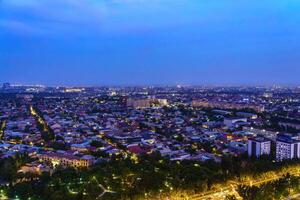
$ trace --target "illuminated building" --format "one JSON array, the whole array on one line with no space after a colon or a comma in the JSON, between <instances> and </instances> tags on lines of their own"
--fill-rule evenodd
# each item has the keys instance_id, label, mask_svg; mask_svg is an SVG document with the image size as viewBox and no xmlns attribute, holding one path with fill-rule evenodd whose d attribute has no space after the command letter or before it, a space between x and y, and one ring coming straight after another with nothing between
<instances>
[{"instance_id":1,"label":"illuminated building","mask_svg":"<svg viewBox=\"0 0 300 200\"><path fill-rule=\"evenodd\" d=\"M42 162L55 166L72 167L76 168L87 167L91 166L93 164L94 160L93 158L89 156L90 157L85 156L81 158L71 155L56 153L51 152L51 153L42 154L38 155L38 157Z\"/></svg>"},{"instance_id":2,"label":"illuminated building","mask_svg":"<svg viewBox=\"0 0 300 200\"><path fill-rule=\"evenodd\" d=\"M266 139L267 138L259 137L255 137L257 138L252 138L248 140L248 154L251 158L251 156L260 157L262 155L269 155L271 151L271 141Z\"/></svg>"},{"instance_id":3,"label":"illuminated building","mask_svg":"<svg viewBox=\"0 0 300 200\"><path fill-rule=\"evenodd\" d=\"M287 159L289 159L300 158L300 141L296 139L289 135L280 134L277 139L276 142L276 160L281 161Z\"/></svg>"},{"instance_id":4,"label":"illuminated building","mask_svg":"<svg viewBox=\"0 0 300 200\"><path fill-rule=\"evenodd\" d=\"M64 90L66 91L64 92L69 93L80 93L86 90L83 88L68 88Z\"/></svg>"}]
</instances>

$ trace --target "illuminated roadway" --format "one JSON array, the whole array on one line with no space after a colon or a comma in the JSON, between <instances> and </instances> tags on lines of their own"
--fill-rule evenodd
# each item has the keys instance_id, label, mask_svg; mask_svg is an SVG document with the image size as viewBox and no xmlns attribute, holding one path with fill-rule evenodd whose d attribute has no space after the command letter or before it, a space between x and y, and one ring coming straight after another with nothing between
<instances>
[{"instance_id":1,"label":"illuminated roadway","mask_svg":"<svg viewBox=\"0 0 300 200\"><path fill-rule=\"evenodd\" d=\"M189 198L191 200L218 200L218 199L222 200L228 195L235 195L238 199L242 199L238 194L236 191L238 185L245 185L258 186L265 183L273 181L279 179L284 176L284 174L280 174L271 178L262 180L263 181L258 181L254 182L250 181L238 183L239 182L231 182L233 183L229 185L231 186L224 187L219 190L211 191L202 194L196 195L194 195ZM293 200L298 198L299 196L300 198L300 194L296 194L298 195L294 195L286 199L287 200ZM299 175L299 170L292 170L294 171L290 171L289 174L294 175Z\"/></svg>"}]
</instances>

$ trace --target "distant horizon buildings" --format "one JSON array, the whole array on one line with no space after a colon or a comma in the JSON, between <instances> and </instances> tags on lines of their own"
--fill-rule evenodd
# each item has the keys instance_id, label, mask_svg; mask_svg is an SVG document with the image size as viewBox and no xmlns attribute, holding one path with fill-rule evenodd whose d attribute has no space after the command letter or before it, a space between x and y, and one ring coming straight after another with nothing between
<instances>
[{"instance_id":1,"label":"distant horizon buildings","mask_svg":"<svg viewBox=\"0 0 300 200\"><path fill-rule=\"evenodd\" d=\"M236 110L245 109L251 109L255 111L260 113L264 111L265 109L263 106L259 105L252 104L246 103L227 102L212 101L202 100L193 100L191 104L194 107L212 108L227 109L238 109Z\"/></svg>"},{"instance_id":2,"label":"distant horizon buildings","mask_svg":"<svg viewBox=\"0 0 300 200\"><path fill-rule=\"evenodd\" d=\"M224 88L251 87L261 89L263 88L278 89L287 87L296 88L300 89L300 83L298 84L261 84L259 83L255 84L251 83L247 84L241 84L235 83L237 84L222 83L224 84L216 83L188 83L179 85L175 83L149 83L129 84L131 83L125 84L127 83L113 84L106 83L92 84L89 83L85 84L75 84L77 83L72 84L64 83L50 84L38 82L38 83L32 82L34 83L19 82L15 82L5 81L7 82L2 82L2 89L4 85L12 87L53 87L78 88L101 87L175 87L179 89L187 88L192 87L217 88ZM264 97L269 98L273 96L273 92L268 90L263 95Z\"/></svg>"},{"instance_id":3,"label":"distant horizon buildings","mask_svg":"<svg viewBox=\"0 0 300 200\"><path fill-rule=\"evenodd\" d=\"M7 87L2 88L2 92L9 93L34 93L45 92L46 88L47 87L41 86L30 86L14 85L10 85L9 87L5 86Z\"/></svg>"},{"instance_id":4,"label":"distant horizon buildings","mask_svg":"<svg viewBox=\"0 0 300 200\"><path fill-rule=\"evenodd\" d=\"M6 90L10 88L11 86L11 84L7 82L5 83L3 83L2 88L4 90Z\"/></svg>"}]
</instances>

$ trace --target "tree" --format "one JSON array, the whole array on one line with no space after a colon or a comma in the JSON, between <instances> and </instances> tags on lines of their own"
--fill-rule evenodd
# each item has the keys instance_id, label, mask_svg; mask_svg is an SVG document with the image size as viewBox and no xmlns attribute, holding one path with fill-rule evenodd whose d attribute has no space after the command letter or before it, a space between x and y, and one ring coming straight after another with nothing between
<instances>
[{"instance_id":1,"label":"tree","mask_svg":"<svg viewBox=\"0 0 300 200\"><path fill-rule=\"evenodd\" d=\"M225 198L225 200L237 200L236 196L234 195L227 195Z\"/></svg>"},{"instance_id":2,"label":"tree","mask_svg":"<svg viewBox=\"0 0 300 200\"><path fill-rule=\"evenodd\" d=\"M90 145L93 147L99 148L103 147L103 145L101 141L100 141L95 140L91 141Z\"/></svg>"},{"instance_id":3,"label":"tree","mask_svg":"<svg viewBox=\"0 0 300 200\"><path fill-rule=\"evenodd\" d=\"M240 196L245 200L255 200L256 198L257 193L258 195L259 189L259 188L255 186L240 185L237 190Z\"/></svg>"}]
</instances>

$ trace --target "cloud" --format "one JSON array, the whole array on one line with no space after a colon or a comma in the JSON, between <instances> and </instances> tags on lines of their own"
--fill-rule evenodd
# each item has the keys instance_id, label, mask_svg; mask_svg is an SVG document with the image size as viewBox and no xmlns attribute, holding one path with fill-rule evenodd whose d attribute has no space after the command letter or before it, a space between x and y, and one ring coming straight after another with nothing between
<instances>
[{"instance_id":1,"label":"cloud","mask_svg":"<svg viewBox=\"0 0 300 200\"><path fill-rule=\"evenodd\" d=\"M177 1L172 3L172 7L169 6L170 0L153 0L149 1L143 0L58 0L3 0L0 7L2 14L0 12L0 17L4 20L14 23L19 22L19 26L25 26L22 28L31 29L33 34L35 29L38 34L55 32L58 31L62 34L69 34L73 35L80 34L122 34L143 32L157 29L164 27L172 26L180 22L174 19L180 6ZM186 12L182 10L179 15ZM181 2L186 2L186 0L182 0ZM17 29L9 29L13 31ZM13 26L11 25L5 28Z\"/></svg>"},{"instance_id":2,"label":"cloud","mask_svg":"<svg viewBox=\"0 0 300 200\"><path fill-rule=\"evenodd\" d=\"M84 27L100 27L102 17L104 14L106 9L102 6L97 6L95 7L91 5L86 1L72 0L42 0L44 1L36 0L8 0L2 2L0 9L3 11L0 14L2 21L0 25L8 30L15 31L14 33L20 33L18 31L22 30L26 33L39 34L50 34L57 30L62 33L69 30L74 32L74 29L81 29Z\"/></svg>"}]
</instances>

